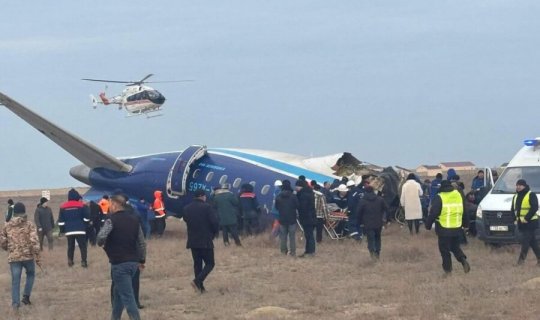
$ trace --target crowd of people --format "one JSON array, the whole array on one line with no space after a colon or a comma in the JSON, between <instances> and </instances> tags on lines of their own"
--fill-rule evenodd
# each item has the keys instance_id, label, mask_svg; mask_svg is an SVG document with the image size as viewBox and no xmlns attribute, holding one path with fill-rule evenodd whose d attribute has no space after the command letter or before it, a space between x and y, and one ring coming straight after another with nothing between
<instances>
[{"instance_id":1,"label":"crowd of people","mask_svg":"<svg viewBox=\"0 0 540 320\"><path fill-rule=\"evenodd\" d=\"M12 278L12 307L17 311L21 304L29 305L35 274L35 265L41 266L41 252L46 237L48 251L54 248L53 231L57 223L60 234L67 238L67 266L74 267L75 242L79 249L82 268L88 268L87 244L103 246L111 265L111 289L112 319L119 319L125 308L131 319L140 319L139 310L144 307L139 301L139 279L146 260L146 239L152 236L160 239L166 228L166 211L161 192L156 190L152 206L143 198L133 202L120 192L105 196L98 202L84 200L74 188L67 193L67 201L61 204L56 223L46 197L40 199L34 214L34 223L28 221L24 204L9 199L5 218L6 222L0 233L0 246L7 251ZM332 227L337 231L360 243L365 236L370 256L375 262L379 260L382 246L382 229L393 217L389 205L370 184L368 176L363 176L358 184L346 178L320 184L313 180L308 182L302 175L293 183L287 179L276 182L271 212L275 219L271 234L279 238L279 250L283 255L302 258L315 257L317 244L322 241L328 217L332 211L343 213L344 220ZM428 231L435 226L444 275L452 273L452 253L467 274L471 268L461 246L466 240L465 229L474 235L472 220L479 200L476 196L484 186L482 172L474 179L469 193L464 194L464 186L456 172L450 169L446 180L439 173L434 180L421 182L412 172L402 186L399 202L403 209L411 237L418 234L422 223ZM183 217L187 227L187 247L192 253L194 277L191 285L199 293L205 293L204 282L215 266L213 241L221 231L224 245L229 246L231 237L236 246L242 247L241 237L251 236L262 231L260 223L261 207L251 184L243 184L238 195L233 194L228 184L221 184L209 195L202 189L193 191L193 201L184 208ZM535 231L538 226L538 200L525 181L521 179L516 182L516 193L511 204L521 236L522 248L516 265L522 265L531 247L540 265L540 249L535 238ZM303 233L305 241L303 253L297 255L296 236L297 228ZM22 301L20 297L20 281L23 270L27 272Z\"/></svg>"},{"instance_id":2,"label":"crowd of people","mask_svg":"<svg viewBox=\"0 0 540 320\"><path fill-rule=\"evenodd\" d=\"M141 319L137 310L145 307L139 302L139 281L140 273L144 268L146 250L145 238L152 236L158 238L162 236L165 228L165 210L160 191L156 191L153 206L149 205L143 197L136 201L129 201L128 197L120 192L110 195L105 195L98 201L84 201L76 189L70 189L67 195L67 201L61 204L56 222L46 197L40 199L34 213L34 223L29 222L24 204L9 199L5 218L6 222L0 234L0 246L7 251L12 277L12 307L16 312L22 304L31 305L30 298L35 276L35 265L41 266L41 252L46 237L49 251L54 249L53 231L58 225L58 236L64 236L67 240L67 264L70 268L74 266L75 247L79 248L82 269L88 267L88 244L103 247L111 265L111 293L112 319L120 319L124 307L131 319ZM26 282L21 301L20 294L20 282L23 269L26 273Z\"/></svg>"}]
</instances>

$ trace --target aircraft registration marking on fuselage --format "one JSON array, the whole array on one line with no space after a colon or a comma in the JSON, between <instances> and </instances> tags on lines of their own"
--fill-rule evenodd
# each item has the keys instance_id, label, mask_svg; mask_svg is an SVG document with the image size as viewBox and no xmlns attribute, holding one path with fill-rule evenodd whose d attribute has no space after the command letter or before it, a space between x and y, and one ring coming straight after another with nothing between
<instances>
[{"instance_id":1,"label":"aircraft registration marking on fuselage","mask_svg":"<svg viewBox=\"0 0 540 320\"><path fill-rule=\"evenodd\" d=\"M203 183L200 183L191 181L188 185L188 191L190 191L192 192L199 189L203 189L208 192L212 191L208 188L207 189L207 185Z\"/></svg>"}]
</instances>

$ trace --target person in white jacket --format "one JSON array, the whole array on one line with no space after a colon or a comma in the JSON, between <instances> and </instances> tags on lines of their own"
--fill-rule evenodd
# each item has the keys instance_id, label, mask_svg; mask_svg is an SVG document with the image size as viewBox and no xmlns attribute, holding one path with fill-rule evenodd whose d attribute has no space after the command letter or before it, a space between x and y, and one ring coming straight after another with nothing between
<instances>
[{"instance_id":1,"label":"person in white jacket","mask_svg":"<svg viewBox=\"0 0 540 320\"><path fill-rule=\"evenodd\" d=\"M404 208L405 214L405 218L408 224L408 226L411 236L413 233L413 222L415 229L415 233L418 234L420 221L422 218L422 210L420 198L423 194L421 185L417 182L414 174L410 173L407 178L407 181L403 184L402 189L400 200L400 205Z\"/></svg>"}]
</instances>

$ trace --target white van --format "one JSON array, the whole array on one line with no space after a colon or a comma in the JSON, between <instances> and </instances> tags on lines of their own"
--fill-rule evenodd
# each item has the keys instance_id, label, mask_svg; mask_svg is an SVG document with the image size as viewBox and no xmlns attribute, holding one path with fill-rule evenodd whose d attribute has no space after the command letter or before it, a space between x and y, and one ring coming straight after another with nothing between
<instances>
[{"instance_id":1,"label":"white van","mask_svg":"<svg viewBox=\"0 0 540 320\"><path fill-rule=\"evenodd\" d=\"M476 215L476 226L479 238L483 240L487 243L514 243L518 242L519 232L516 225L514 224L515 216L511 210L511 206L517 180L524 179L530 187L531 191L540 194L540 138L523 141L525 146L521 148L509 163L500 176L494 185L490 169L486 173L486 186L493 186L479 204ZM537 229L536 238L540 240L540 230Z\"/></svg>"}]
</instances>

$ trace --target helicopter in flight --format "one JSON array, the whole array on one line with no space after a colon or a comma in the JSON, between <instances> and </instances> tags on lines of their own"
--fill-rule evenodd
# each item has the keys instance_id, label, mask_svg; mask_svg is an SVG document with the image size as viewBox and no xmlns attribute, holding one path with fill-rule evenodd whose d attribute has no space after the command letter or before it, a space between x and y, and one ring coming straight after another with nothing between
<instances>
[{"instance_id":1,"label":"helicopter in flight","mask_svg":"<svg viewBox=\"0 0 540 320\"><path fill-rule=\"evenodd\" d=\"M162 105L167 101L164 96L158 91L144 84L147 83L160 83L183 82L188 82L193 80L158 81L145 81L154 74L149 74L138 81L125 81L83 78L82 80L89 81L111 83L119 83L126 84L126 87L121 94L111 97L107 97L105 92L101 92L98 100L94 95L90 95L93 107L95 110L99 104L108 105L114 104L118 105L118 110L125 109L128 116L132 116L145 115L149 118L163 115L160 113Z\"/></svg>"}]
</instances>

